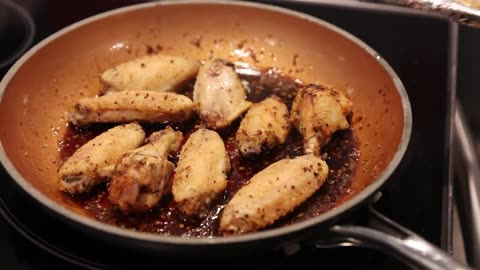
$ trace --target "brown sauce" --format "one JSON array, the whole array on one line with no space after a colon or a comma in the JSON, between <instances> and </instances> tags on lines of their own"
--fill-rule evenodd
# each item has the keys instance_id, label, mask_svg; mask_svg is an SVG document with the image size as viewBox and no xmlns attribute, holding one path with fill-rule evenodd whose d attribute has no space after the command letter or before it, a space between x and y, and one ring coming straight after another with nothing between
<instances>
[{"instance_id":1,"label":"brown sauce","mask_svg":"<svg viewBox=\"0 0 480 270\"><path fill-rule=\"evenodd\" d=\"M288 157L292 158L303 154L302 136L292 127L286 143L262 154L254 159L245 158L239 153L235 139L235 133L239 124L238 120L228 128L219 132L224 141L232 166L228 179L228 185L226 191L218 197L211 207L210 211L202 218L194 218L186 216L177 210L171 194L165 194L158 206L144 213L122 213L109 201L106 185L95 187L90 193L75 195L64 194L64 196L84 208L90 217L105 223L135 230L168 235L180 235L198 237L218 236L219 216L223 207L241 186L245 184L252 176L269 165L277 161ZM338 131L332 139L331 143L322 148L323 156L329 166L330 170L329 176L322 188L294 211L274 224L273 227L300 221L320 214L336 206L350 190L352 178L354 174L359 155L353 130ZM248 87L248 100L258 102L271 95L276 95L282 99L290 109L297 90L301 86L299 82L278 73L271 69L261 72L259 76L245 75L239 75ZM101 124L78 129L69 127L59 145L60 154L63 161L69 157L82 145L102 132L114 126ZM196 118L180 125L171 125L174 129L182 131L186 140L195 130L200 121ZM165 124L158 125L143 125L147 134L164 128ZM191 97L192 84L181 93ZM178 152L170 156L170 160L175 163L178 161Z\"/></svg>"}]
</instances>

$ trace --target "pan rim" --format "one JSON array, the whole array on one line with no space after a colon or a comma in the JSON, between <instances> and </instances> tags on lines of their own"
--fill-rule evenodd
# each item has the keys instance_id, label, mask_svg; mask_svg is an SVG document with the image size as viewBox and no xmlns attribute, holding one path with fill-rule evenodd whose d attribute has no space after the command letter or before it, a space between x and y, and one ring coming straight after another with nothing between
<instances>
[{"instance_id":1,"label":"pan rim","mask_svg":"<svg viewBox=\"0 0 480 270\"><path fill-rule=\"evenodd\" d=\"M385 183L401 161L409 144L412 127L412 113L409 98L403 83L390 65L373 49L363 41L345 30L331 23L307 14L289 9L268 4L239 1L217 0L170 0L168 1L157 1L132 5L107 11L81 20L62 29L45 38L25 53L9 70L0 83L0 103L10 81L21 66L39 50L61 36L82 26L110 16L130 11L162 6L200 4L228 5L254 8L281 13L302 19L321 26L334 32L349 40L372 56L383 68L390 77L401 99L404 117L404 126L401 137L400 143L392 159L381 174L370 184L360 192L338 206L316 217L284 227L265 230L242 235L223 237L189 238L160 235L144 232L132 231L109 225L74 212L66 208L49 198L34 187L18 172L9 159L0 140L0 161L13 180L27 193L42 205L61 217L75 223L111 236L117 236L132 240L161 244L196 245L227 244L254 241L288 235L326 222L347 212L354 207L366 200Z\"/></svg>"}]
</instances>

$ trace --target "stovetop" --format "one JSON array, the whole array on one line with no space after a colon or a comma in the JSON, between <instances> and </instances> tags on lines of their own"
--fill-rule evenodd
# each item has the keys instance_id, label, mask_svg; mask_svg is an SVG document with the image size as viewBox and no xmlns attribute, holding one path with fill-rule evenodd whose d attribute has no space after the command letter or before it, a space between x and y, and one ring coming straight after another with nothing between
<instances>
[{"instance_id":1,"label":"stovetop","mask_svg":"<svg viewBox=\"0 0 480 270\"><path fill-rule=\"evenodd\" d=\"M376 207L385 215L451 253L451 207L450 118L454 92L448 88L449 70L449 24L443 20L401 12L393 8L378 12L377 5L367 4L326 4L299 2L271 1L270 3L308 13L340 26L363 40L384 57L396 71L406 88L411 102L413 114L413 130L407 153L397 170L382 189L382 196ZM19 189L2 169L0 175L0 212L4 218L0 218L0 263L2 269L58 269L133 268L138 269L182 265L182 261L163 258L152 258L145 255L129 253L98 241L71 228L47 213ZM410 269L401 262L377 251L351 247L320 249L305 244L299 252L291 256L277 255L268 256L254 262L250 260L224 260L220 263L211 261L203 263L210 267L219 266L233 268L276 269L288 267L298 267L299 263L306 262L318 267L332 265L340 269ZM80 1L45 1L23 1L29 8L37 23L36 42L57 30L77 20L108 9L135 3L140 1L113 0L92 2L87 5ZM366 222L361 208L347 221L358 223Z\"/></svg>"}]
</instances>

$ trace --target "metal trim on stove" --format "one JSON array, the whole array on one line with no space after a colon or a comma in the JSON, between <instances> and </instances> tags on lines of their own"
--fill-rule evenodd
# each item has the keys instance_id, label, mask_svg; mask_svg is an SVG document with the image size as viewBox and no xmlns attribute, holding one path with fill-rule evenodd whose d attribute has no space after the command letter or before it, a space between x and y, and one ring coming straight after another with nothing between
<instances>
[{"instance_id":1,"label":"metal trim on stove","mask_svg":"<svg viewBox=\"0 0 480 270\"><path fill-rule=\"evenodd\" d=\"M480 268L480 175L480 169L479 162L472 134L469 127L466 122L466 118L461 104L457 100L455 115L455 142L454 146L455 162L455 167L458 178L455 184L458 193L457 200L460 206L459 211L462 223L462 230L463 230L467 260L473 267Z\"/></svg>"}]
</instances>

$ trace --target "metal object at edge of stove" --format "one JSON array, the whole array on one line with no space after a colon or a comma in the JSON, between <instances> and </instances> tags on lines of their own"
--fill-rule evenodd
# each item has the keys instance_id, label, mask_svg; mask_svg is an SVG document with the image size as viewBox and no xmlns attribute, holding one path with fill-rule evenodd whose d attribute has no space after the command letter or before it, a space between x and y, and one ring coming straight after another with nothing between
<instances>
[{"instance_id":1,"label":"metal object at edge of stove","mask_svg":"<svg viewBox=\"0 0 480 270\"><path fill-rule=\"evenodd\" d=\"M403 6L420 10L446 17L451 20L467 25L480 28L480 1L477 0L479 3L471 5L463 2L466 0L361 0L361 1Z\"/></svg>"},{"instance_id":2,"label":"metal object at edge of stove","mask_svg":"<svg viewBox=\"0 0 480 270\"><path fill-rule=\"evenodd\" d=\"M480 253L477 252L480 248L480 169L479 162L472 134L467 124L461 103L457 101L455 114L454 129L455 134L454 139L454 152L456 173L461 181L455 181L456 188L462 196L455 196L459 201L459 205L464 206L459 208L459 212L461 220L463 233L465 235L464 240L469 247L466 251L467 259L472 266L480 269Z\"/></svg>"},{"instance_id":3,"label":"metal object at edge of stove","mask_svg":"<svg viewBox=\"0 0 480 270\"><path fill-rule=\"evenodd\" d=\"M386 217L376 210L373 205L381 196L380 192L375 195L373 202L367 207L370 214L367 226L349 225L335 225L330 229L335 237L314 243L317 248L328 248L340 246L354 246L365 247L379 250L402 259L414 269L420 268L421 269L444 270L450 270L471 269L469 266L457 261L447 253L424 239L418 235Z\"/></svg>"}]
</instances>

